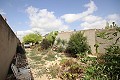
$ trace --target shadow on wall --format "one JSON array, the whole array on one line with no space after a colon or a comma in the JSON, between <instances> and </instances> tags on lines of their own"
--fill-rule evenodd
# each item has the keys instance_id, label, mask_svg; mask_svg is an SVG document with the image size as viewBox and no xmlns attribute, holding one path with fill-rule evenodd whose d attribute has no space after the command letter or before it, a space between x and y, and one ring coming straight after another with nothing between
<instances>
[{"instance_id":1,"label":"shadow on wall","mask_svg":"<svg viewBox=\"0 0 120 80\"><path fill-rule=\"evenodd\" d=\"M16 50L16 54L15 54L11 63L9 67L9 70L7 75L6 80L17 80L15 73L11 68L11 64L14 64L17 68L20 73L20 69L25 69L23 70L30 71L26 74L30 74L31 80L35 80L34 79L32 75L32 73L29 66L25 53L26 53L24 48L21 43L18 43Z\"/></svg>"}]
</instances>

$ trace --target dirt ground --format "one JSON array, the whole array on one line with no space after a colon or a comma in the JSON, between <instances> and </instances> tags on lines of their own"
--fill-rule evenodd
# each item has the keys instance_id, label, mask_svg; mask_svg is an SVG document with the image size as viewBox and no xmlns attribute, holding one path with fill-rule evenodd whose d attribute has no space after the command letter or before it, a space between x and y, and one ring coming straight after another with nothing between
<instances>
[{"instance_id":1,"label":"dirt ground","mask_svg":"<svg viewBox=\"0 0 120 80\"><path fill-rule=\"evenodd\" d=\"M56 65L56 64L59 65L61 59L66 58L68 57L65 57L63 53L57 53L53 51L49 50L47 51L43 51L39 52L41 51L37 52L35 51L30 49L26 49L26 55L28 62L28 63L30 66L33 78L35 79L33 80L62 80L57 77L52 77L52 75L48 74L47 70L48 72L50 68L50 67Z\"/></svg>"}]
</instances>

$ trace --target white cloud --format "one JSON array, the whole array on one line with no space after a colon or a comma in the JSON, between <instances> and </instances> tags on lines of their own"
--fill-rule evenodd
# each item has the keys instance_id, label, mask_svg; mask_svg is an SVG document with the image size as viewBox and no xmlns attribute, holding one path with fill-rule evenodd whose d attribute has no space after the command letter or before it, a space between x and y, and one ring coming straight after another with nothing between
<instances>
[{"instance_id":1,"label":"white cloud","mask_svg":"<svg viewBox=\"0 0 120 80\"><path fill-rule=\"evenodd\" d=\"M0 14L5 15L3 14L7 14L1 9L0 10Z\"/></svg>"},{"instance_id":2,"label":"white cloud","mask_svg":"<svg viewBox=\"0 0 120 80\"><path fill-rule=\"evenodd\" d=\"M112 22L116 22L116 24L120 25L120 15L118 14L112 14L108 15L106 18L98 17L100 16L89 15L83 18L82 21L85 21L79 25L82 27L84 28L82 29L94 29L94 28L98 29L105 28L106 24L106 22L109 22L109 24L112 24Z\"/></svg>"},{"instance_id":3,"label":"white cloud","mask_svg":"<svg viewBox=\"0 0 120 80\"><path fill-rule=\"evenodd\" d=\"M94 23L94 22L102 20L102 18L98 16L90 15L87 16L82 19L82 21L85 21L90 23Z\"/></svg>"},{"instance_id":4,"label":"white cloud","mask_svg":"<svg viewBox=\"0 0 120 80\"><path fill-rule=\"evenodd\" d=\"M90 1L90 3L84 5L84 7L89 8L87 10L81 13L73 14L66 14L60 17L63 19L67 22L70 23L81 19L91 14L95 11L97 10L97 8L94 2L92 1Z\"/></svg>"},{"instance_id":5,"label":"white cloud","mask_svg":"<svg viewBox=\"0 0 120 80\"><path fill-rule=\"evenodd\" d=\"M26 10L29 15L30 23L31 28L32 26L32 30L42 31L41 32L41 33L50 32L55 30L67 30L68 28L68 26L65 26L61 19L57 18L56 17L54 14L54 12L50 12L46 10L48 9L44 9L40 10L37 8L31 6L26 9ZM63 28L64 26L64 29ZM35 29L36 28L38 29Z\"/></svg>"},{"instance_id":6,"label":"white cloud","mask_svg":"<svg viewBox=\"0 0 120 80\"><path fill-rule=\"evenodd\" d=\"M120 14L117 14L113 13L115 14L111 14L107 16L107 19L109 23L115 22L120 25Z\"/></svg>"},{"instance_id":7,"label":"white cloud","mask_svg":"<svg viewBox=\"0 0 120 80\"><path fill-rule=\"evenodd\" d=\"M79 25L82 27L84 28L82 29L99 29L104 28L106 24L106 20L98 20L100 21L96 21L92 23L88 22L84 22Z\"/></svg>"},{"instance_id":8,"label":"white cloud","mask_svg":"<svg viewBox=\"0 0 120 80\"><path fill-rule=\"evenodd\" d=\"M120 14L110 14L112 15L108 15L107 19L110 20L114 20L115 21L120 20Z\"/></svg>"},{"instance_id":9,"label":"white cloud","mask_svg":"<svg viewBox=\"0 0 120 80\"><path fill-rule=\"evenodd\" d=\"M17 37L21 40L19 41L22 41L22 38L26 35L30 33L34 33L32 32L34 31L28 30L24 31L17 31L16 33Z\"/></svg>"},{"instance_id":10,"label":"white cloud","mask_svg":"<svg viewBox=\"0 0 120 80\"><path fill-rule=\"evenodd\" d=\"M18 36L22 35L22 37L26 34L28 33L26 32L35 32L36 31L43 35L45 35L45 34L50 32L53 31L60 31L65 30L63 31L68 30L68 26L66 25L64 25L64 23L61 19L56 17L54 14L54 12L50 12L46 9L39 10L39 9L32 6L29 6L26 10L26 11L28 14L28 16L30 20L29 24L31 27L32 28L28 31L18 31L18 35L17 33Z\"/></svg>"},{"instance_id":11,"label":"white cloud","mask_svg":"<svg viewBox=\"0 0 120 80\"><path fill-rule=\"evenodd\" d=\"M82 29L96 29L94 28L99 29L104 28L106 24L106 20L101 17L92 15L89 15L85 17L81 20L84 21L84 22L79 25L82 27L84 28Z\"/></svg>"},{"instance_id":12,"label":"white cloud","mask_svg":"<svg viewBox=\"0 0 120 80\"><path fill-rule=\"evenodd\" d=\"M48 33L52 31L63 31L68 30L69 27L66 25L65 25L64 21L70 23L74 22L75 21L82 21L82 23L80 23L80 27L82 27L84 29L96 29L94 28L99 29L104 28L106 25L107 20L110 23L114 21L120 24L120 14L111 14L106 17L102 17L93 15L93 14L97 9L97 7L93 1L89 1L91 2L83 6L89 8L85 11L81 13L73 14L64 14L64 15L60 17L56 17L52 11L48 11L47 9L41 9L41 10L38 8L32 7L34 6L29 6L26 10L27 13L30 21L29 24L31 27L31 29L26 31L18 31L17 34L19 38L20 36L20 38L29 33L32 33L36 31L41 33L43 35Z\"/></svg>"}]
</instances>

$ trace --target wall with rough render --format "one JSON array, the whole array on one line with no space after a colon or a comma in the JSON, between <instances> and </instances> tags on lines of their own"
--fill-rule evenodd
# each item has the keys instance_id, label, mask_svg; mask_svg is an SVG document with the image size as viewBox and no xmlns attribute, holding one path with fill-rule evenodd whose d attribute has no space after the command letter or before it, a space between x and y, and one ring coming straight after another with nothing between
<instances>
[{"instance_id":1,"label":"wall with rough render","mask_svg":"<svg viewBox=\"0 0 120 80\"><path fill-rule=\"evenodd\" d=\"M115 36L111 35L115 32L116 32L116 29L104 29L100 30L97 30L95 34L96 34L95 38L96 36L96 43L99 44L98 51L98 53L105 53L105 48L106 48L113 44L113 42L114 44L116 40L119 36L120 38L120 33L118 33L118 35L116 37ZM103 39L99 37L97 37L97 34L104 33L102 32L108 33L112 33L108 35L108 36L112 38L113 37L115 37L115 38L111 39L112 40L104 39ZM118 45L120 45L120 39L118 42Z\"/></svg>"},{"instance_id":2,"label":"wall with rough render","mask_svg":"<svg viewBox=\"0 0 120 80\"><path fill-rule=\"evenodd\" d=\"M6 76L8 72L9 66L12 60L14 55L15 55L16 51L17 44L19 41L19 40L11 29L7 23L0 14L0 80L5 80Z\"/></svg>"},{"instance_id":3,"label":"wall with rough render","mask_svg":"<svg viewBox=\"0 0 120 80\"><path fill-rule=\"evenodd\" d=\"M91 29L87 30L81 30L81 32L84 32L84 36L88 37L87 38L87 41L91 48L93 54L96 53L94 45L95 43L95 29ZM77 32L75 31L71 31L73 32L63 32L59 33L56 39L60 38L61 39L69 41L70 36L75 33Z\"/></svg>"},{"instance_id":4,"label":"wall with rough render","mask_svg":"<svg viewBox=\"0 0 120 80\"><path fill-rule=\"evenodd\" d=\"M118 33L117 37L113 38L115 39L109 40L103 39L99 37L97 37L97 34L102 33L100 32L113 33L117 30L113 29L90 29L88 30L81 30L81 32L84 32L84 36L88 37L87 38L87 41L91 48L92 52L92 54L95 54L96 56L96 50L94 46L95 44L99 44L98 51L98 53L103 53L104 55L105 51L105 47L106 48L112 44L115 43L116 40L119 36L120 38L120 33ZM58 34L57 38L58 38L69 41L70 35L73 35L71 34L75 33L75 31L71 32L62 32ZM114 37L112 34L108 36L113 37ZM120 40L118 41L119 43L118 44L120 45Z\"/></svg>"}]
</instances>

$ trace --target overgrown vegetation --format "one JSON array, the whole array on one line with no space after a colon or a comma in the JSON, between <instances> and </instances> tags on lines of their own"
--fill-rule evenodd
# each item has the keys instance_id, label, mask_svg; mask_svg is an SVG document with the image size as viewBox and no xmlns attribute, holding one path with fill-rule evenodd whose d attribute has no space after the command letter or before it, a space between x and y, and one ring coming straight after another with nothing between
<instances>
[{"instance_id":1,"label":"overgrown vegetation","mask_svg":"<svg viewBox=\"0 0 120 80\"><path fill-rule=\"evenodd\" d=\"M58 31L53 31L55 32L52 32L46 35L44 39L42 40L41 44L41 48L46 49L47 49L53 46L55 39L58 33Z\"/></svg>"},{"instance_id":2,"label":"overgrown vegetation","mask_svg":"<svg viewBox=\"0 0 120 80\"><path fill-rule=\"evenodd\" d=\"M117 36L120 35L120 27L116 27L116 29L115 27L116 31L112 33L107 34L106 32L104 36L106 37L106 36L108 37L104 39L109 40L111 40L116 38L115 42L109 46L110 47L105 48L106 52L105 55L99 57L99 59L103 61L101 64L101 66L98 66L102 69L101 74L106 75L107 79L112 80L116 80L120 79L120 45L119 41L120 37ZM111 35L109 34L114 35L112 37L108 35ZM102 38L104 37L98 36Z\"/></svg>"},{"instance_id":3,"label":"overgrown vegetation","mask_svg":"<svg viewBox=\"0 0 120 80\"><path fill-rule=\"evenodd\" d=\"M72 34L68 43L67 52L72 53L74 55L78 54L82 55L86 55L86 53L90 53L90 47L87 43L87 39L88 38L84 37L84 33L80 32L76 32L75 34Z\"/></svg>"},{"instance_id":4,"label":"overgrown vegetation","mask_svg":"<svg viewBox=\"0 0 120 80\"><path fill-rule=\"evenodd\" d=\"M51 44L47 39L43 39L41 43L41 48L44 49L48 49L51 45Z\"/></svg>"},{"instance_id":5,"label":"overgrown vegetation","mask_svg":"<svg viewBox=\"0 0 120 80\"><path fill-rule=\"evenodd\" d=\"M40 49L36 52L34 52L39 54L32 54L33 52L29 55L28 53L26 54L30 56L28 57L32 59L35 61L39 64L40 61L41 67L40 65L36 66L39 68L38 75L48 74L46 75L50 78L48 79L55 78L60 78L63 80L119 80L120 78L120 40L120 36L117 35L120 35L120 27L114 27L115 31L113 32L105 32L105 31L98 34L97 37L99 37L104 40L109 41L114 39L114 42L107 47L105 49L106 53L103 55L96 57L90 57L85 54L90 53L90 48L88 44L87 43L87 39L88 38L84 37L84 33L80 32L76 32L75 34L71 35L70 40L67 45L67 41L61 40L59 37L56 41L57 41L56 46L57 44L57 53L51 50L54 40L55 41L55 36L53 39L52 33L42 41L41 46L40 48L44 48L42 50ZM82 57L73 58L69 58L65 56L63 57L65 58L58 56L59 51L60 52L64 52L66 48L66 44L67 46L67 51L72 54L76 56L77 55ZM96 52L98 53L98 49L101 44L97 43L93 46L96 48ZM62 58L62 60L57 61L57 63L55 63L55 60L59 59L57 58ZM45 67L45 65L50 64L48 63L52 64L48 67ZM33 67L34 69L36 65L34 65ZM58 62L60 61L60 65ZM44 68L43 66L44 64Z\"/></svg>"},{"instance_id":6,"label":"overgrown vegetation","mask_svg":"<svg viewBox=\"0 0 120 80\"><path fill-rule=\"evenodd\" d=\"M69 59L63 59L60 64L61 68L60 66L59 73L59 77L63 80L71 80L82 79L83 75L83 71L80 64L79 64L75 61L71 59L67 60Z\"/></svg>"},{"instance_id":7,"label":"overgrown vegetation","mask_svg":"<svg viewBox=\"0 0 120 80\"><path fill-rule=\"evenodd\" d=\"M51 53L52 54L48 54L44 59L48 61L55 61L55 54Z\"/></svg>"},{"instance_id":8,"label":"overgrown vegetation","mask_svg":"<svg viewBox=\"0 0 120 80\"><path fill-rule=\"evenodd\" d=\"M114 27L115 31L113 32L108 32L110 33L106 32L103 32L99 33L98 37L102 38L103 40L107 40L109 41L114 39L114 40L113 44L111 44L107 47L105 49L106 53L98 57L97 60L91 62L93 63L87 67L85 75L86 75L85 79L89 79L102 80L119 80L120 78L120 45L119 41L120 37L117 35L120 35L120 27Z\"/></svg>"},{"instance_id":9,"label":"overgrown vegetation","mask_svg":"<svg viewBox=\"0 0 120 80\"><path fill-rule=\"evenodd\" d=\"M65 40L63 40L59 38L56 40L55 48L54 46L56 52L57 50L58 54L60 52L64 52L66 49L67 41Z\"/></svg>"}]
</instances>

